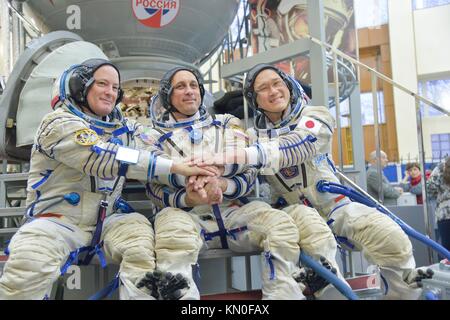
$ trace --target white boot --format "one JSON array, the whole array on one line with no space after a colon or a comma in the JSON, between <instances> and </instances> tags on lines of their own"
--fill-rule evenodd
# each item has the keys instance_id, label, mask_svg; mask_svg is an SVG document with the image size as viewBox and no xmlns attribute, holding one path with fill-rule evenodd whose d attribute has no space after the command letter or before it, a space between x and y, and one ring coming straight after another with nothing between
<instances>
[{"instance_id":1,"label":"white boot","mask_svg":"<svg viewBox=\"0 0 450 320\"><path fill-rule=\"evenodd\" d=\"M195 300L200 300L200 293L193 279L192 270L192 265L189 263L172 263L168 266L158 265L158 271L162 272L162 277L167 280L160 283L158 290L160 294L160 299Z\"/></svg>"},{"instance_id":2,"label":"white boot","mask_svg":"<svg viewBox=\"0 0 450 320\"><path fill-rule=\"evenodd\" d=\"M418 300L422 293L422 289L417 286L417 282L412 281L414 271L395 268L389 267L380 267L381 277L381 286L382 290L385 294L384 299L387 300ZM412 278L408 279L410 274Z\"/></svg>"},{"instance_id":3,"label":"white boot","mask_svg":"<svg viewBox=\"0 0 450 320\"><path fill-rule=\"evenodd\" d=\"M150 292L144 289L145 288L140 289L134 284L125 276L121 274L120 275L119 296L121 300L157 300L152 296L151 296Z\"/></svg>"},{"instance_id":4,"label":"white boot","mask_svg":"<svg viewBox=\"0 0 450 320\"><path fill-rule=\"evenodd\" d=\"M262 264L262 286L263 300L304 300L306 299L301 290L298 284L294 279L292 275L295 269L295 263L286 260L281 253L283 249L277 248L273 251L273 247L271 252L267 251L261 254Z\"/></svg>"}]
</instances>

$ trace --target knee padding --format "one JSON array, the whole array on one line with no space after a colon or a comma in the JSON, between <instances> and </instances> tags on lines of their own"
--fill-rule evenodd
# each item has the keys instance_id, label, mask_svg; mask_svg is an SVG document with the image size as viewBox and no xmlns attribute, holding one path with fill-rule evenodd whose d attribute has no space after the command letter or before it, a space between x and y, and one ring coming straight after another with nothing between
<instances>
[{"instance_id":1,"label":"knee padding","mask_svg":"<svg viewBox=\"0 0 450 320\"><path fill-rule=\"evenodd\" d=\"M139 273L153 270L155 266L154 247L154 232L150 222L145 216L137 213L130 213L119 217L105 227L103 234L104 245L105 253L111 257L113 261L121 263L121 271L125 272L127 267Z\"/></svg>"},{"instance_id":2,"label":"knee padding","mask_svg":"<svg viewBox=\"0 0 450 320\"><path fill-rule=\"evenodd\" d=\"M155 222L155 250L157 259L172 259L178 261L189 261L193 264L197 262L198 254L202 246L203 242L200 235L200 228L196 222L192 219L188 213L180 209L174 208L166 208L157 214Z\"/></svg>"},{"instance_id":3,"label":"knee padding","mask_svg":"<svg viewBox=\"0 0 450 320\"><path fill-rule=\"evenodd\" d=\"M243 215L247 216L247 226L250 233L250 237L262 246L262 241L267 240L271 247L291 248L298 250L298 231L292 219L284 212L273 208L265 203L260 202L251 203L251 206L246 205L240 209Z\"/></svg>"},{"instance_id":4,"label":"knee padding","mask_svg":"<svg viewBox=\"0 0 450 320\"><path fill-rule=\"evenodd\" d=\"M301 249L304 250L309 254L317 258L321 255L328 257L327 252L332 252L333 259L336 252L337 244L332 232L324 220L315 209L302 205L291 205L283 210L288 213L293 220L297 227L299 232L299 244Z\"/></svg>"},{"instance_id":5,"label":"knee padding","mask_svg":"<svg viewBox=\"0 0 450 320\"><path fill-rule=\"evenodd\" d=\"M408 237L396 222L384 214L372 208L356 203L352 203L341 208L339 219L346 219L341 223L344 227L343 229L349 239L362 249L367 259L372 262L382 266L401 266L409 261L412 255L412 245Z\"/></svg>"},{"instance_id":6,"label":"knee padding","mask_svg":"<svg viewBox=\"0 0 450 320\"><path fill-rule=\"evenodd\" d=\"M17 232L9 245L10 255L8 260L5 265L3 275L0 281L0 296L5 295L2 299L6 299L10 296L20 299L41 299L60 274L60 267L67 257L69 253L69 249L63 240L59 237L57 233L29 226Z\"/></svg>"}]
</instances>

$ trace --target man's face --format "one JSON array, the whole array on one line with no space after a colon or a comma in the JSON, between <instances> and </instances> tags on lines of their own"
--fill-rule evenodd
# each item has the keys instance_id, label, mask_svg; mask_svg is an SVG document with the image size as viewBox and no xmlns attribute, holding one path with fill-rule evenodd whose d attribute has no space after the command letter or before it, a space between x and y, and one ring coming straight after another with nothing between
<instances>
[{"instance_id":1,"label":"man's face","mask_svg":"<svg viewBox=\"0 0 450 320\"><path fill-rule=\"evenodd\" d=\"M386 154L387 153L382 152L381 155L381 165L384 169L388 164L389 160Z\"/></svg>"},{"instance_id":2,"label":"man's face","mask_svg":"<svg viewBox=\"0 0 450 320\"><path fill-rule=\"evenodd\" d=\"M199 85L195 76L190 72L186 70L181 70L176 73L173 77L171 83L173 88L172 93L170 97L172 105L176 108L178 112L184 115L190 115L195 114L198 110L200 106L201 100L200 90Z\"/></svg>"},{"instance_id":3,"label":"man's face","mask_svg":"<svg viewBox=\"0 0 450 320\"><path fill-rule=\"evenodd\" d=\"M93 75L94 79L94 83L90 89L87 96L87 100L92 111L99 116L105 116L111 113L115 105L116 100L118 95L118 91L120 86L119 81L119 75L114 67L106 65L99 68Z\"/></svg>"},{"instance_id":4,"label":"man's face","mask_svg":"<svg viewBox=\"0 0 450 320\"><path fill-rule=\"evenodd\" d=\"M274 112L281 112L285 110L288 106L290 99L290 93L288 87L278 73L271 69L265 69L258 74L255 80L254 85L254 89L257 95L256 97L256 101L259 107L265 111Z\"/></svg>"}]
</instances>

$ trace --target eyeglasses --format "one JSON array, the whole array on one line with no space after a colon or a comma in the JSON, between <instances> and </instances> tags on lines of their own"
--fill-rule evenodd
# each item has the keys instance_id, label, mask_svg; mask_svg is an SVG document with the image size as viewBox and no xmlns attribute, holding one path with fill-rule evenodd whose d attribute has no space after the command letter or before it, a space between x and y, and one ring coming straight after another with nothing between
<instances>
[{"instance_id":1,"label":"eyeglasses","mask_svg":"<svg viewBox=\"0 0 450 320\"><path fill-rule=\"evenodd\" d=\"M258 94L262 94L260 93L266 94L270 92L271 91L270 89L272 86L275 90L285 88L287 87L285 83L282 79L278 79L270 83L265 83L256 89L255 92Z\"/></svg>"}]
</instances>

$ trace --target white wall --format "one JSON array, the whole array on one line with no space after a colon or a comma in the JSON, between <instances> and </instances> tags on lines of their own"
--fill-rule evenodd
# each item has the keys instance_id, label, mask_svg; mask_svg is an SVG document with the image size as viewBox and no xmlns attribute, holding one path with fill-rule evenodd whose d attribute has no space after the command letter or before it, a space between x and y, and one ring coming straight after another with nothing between
<instances>
[{"instance_id":1,"label":"white wall","mask_svg":"<svg viewBox=\"0 0 450 320\"><path fill-rule=\"evenodd\" d=\"M415 50L414 30L411 0L390 0L388 4L389 14L389 30L391 54L392 74L393 80L402 85L413 92L417 92L417 76ZM398 89L394 89L394 99L398 145L400 158L404 158L413 157L418 154L418 142L416 124L415 102L413 97Z\"/></svg>"},{"instance_id":2,"label":"white wall","mask_svg":"<svg viewBox=\"0 0 450 320\"><path fill-rule=\"evenodd\" d=\"M411 0L389 0L389 24L393 79L412 91L417 92L418 79L427 79L439 77L445 75L450 78L450 5L412 11ZM417 126L414 99L398 90L394 90L394 97L399 154L400 158L417 157L418 152ZM423 136L425 156L431 158L431 134L450 133L450 117L443 117L423 118Z\"/></svg>"},{"instance_id":3,"label":"white wall","mask_svg":"<svg viewBox=\"0 0 450 320\"><path fill-rule=\"evenodd\" d=\"M417 70L419 79L436 78L442 76L450 79L450 5L445 5L436 7L419 10L414 11L414 17L417 66ZM450 133L450 117L443 116L437 117L425 118L423 122L424 148L426 157L432 156L431 141L431 134L435 134Z\"/></svg>"},{"instance_id":4,"label":"white wall","mask_svg":"<svg viewBox=\"0 0 450 320\"><path fill-rule=\"evenodd\" d=\"M418 10L414 11L414 25L417 61L417 70L419 77L422 77L437 74L446 73L450 73L450 5L446 5L436 7Z\"/></svg>"}]
</instances>

